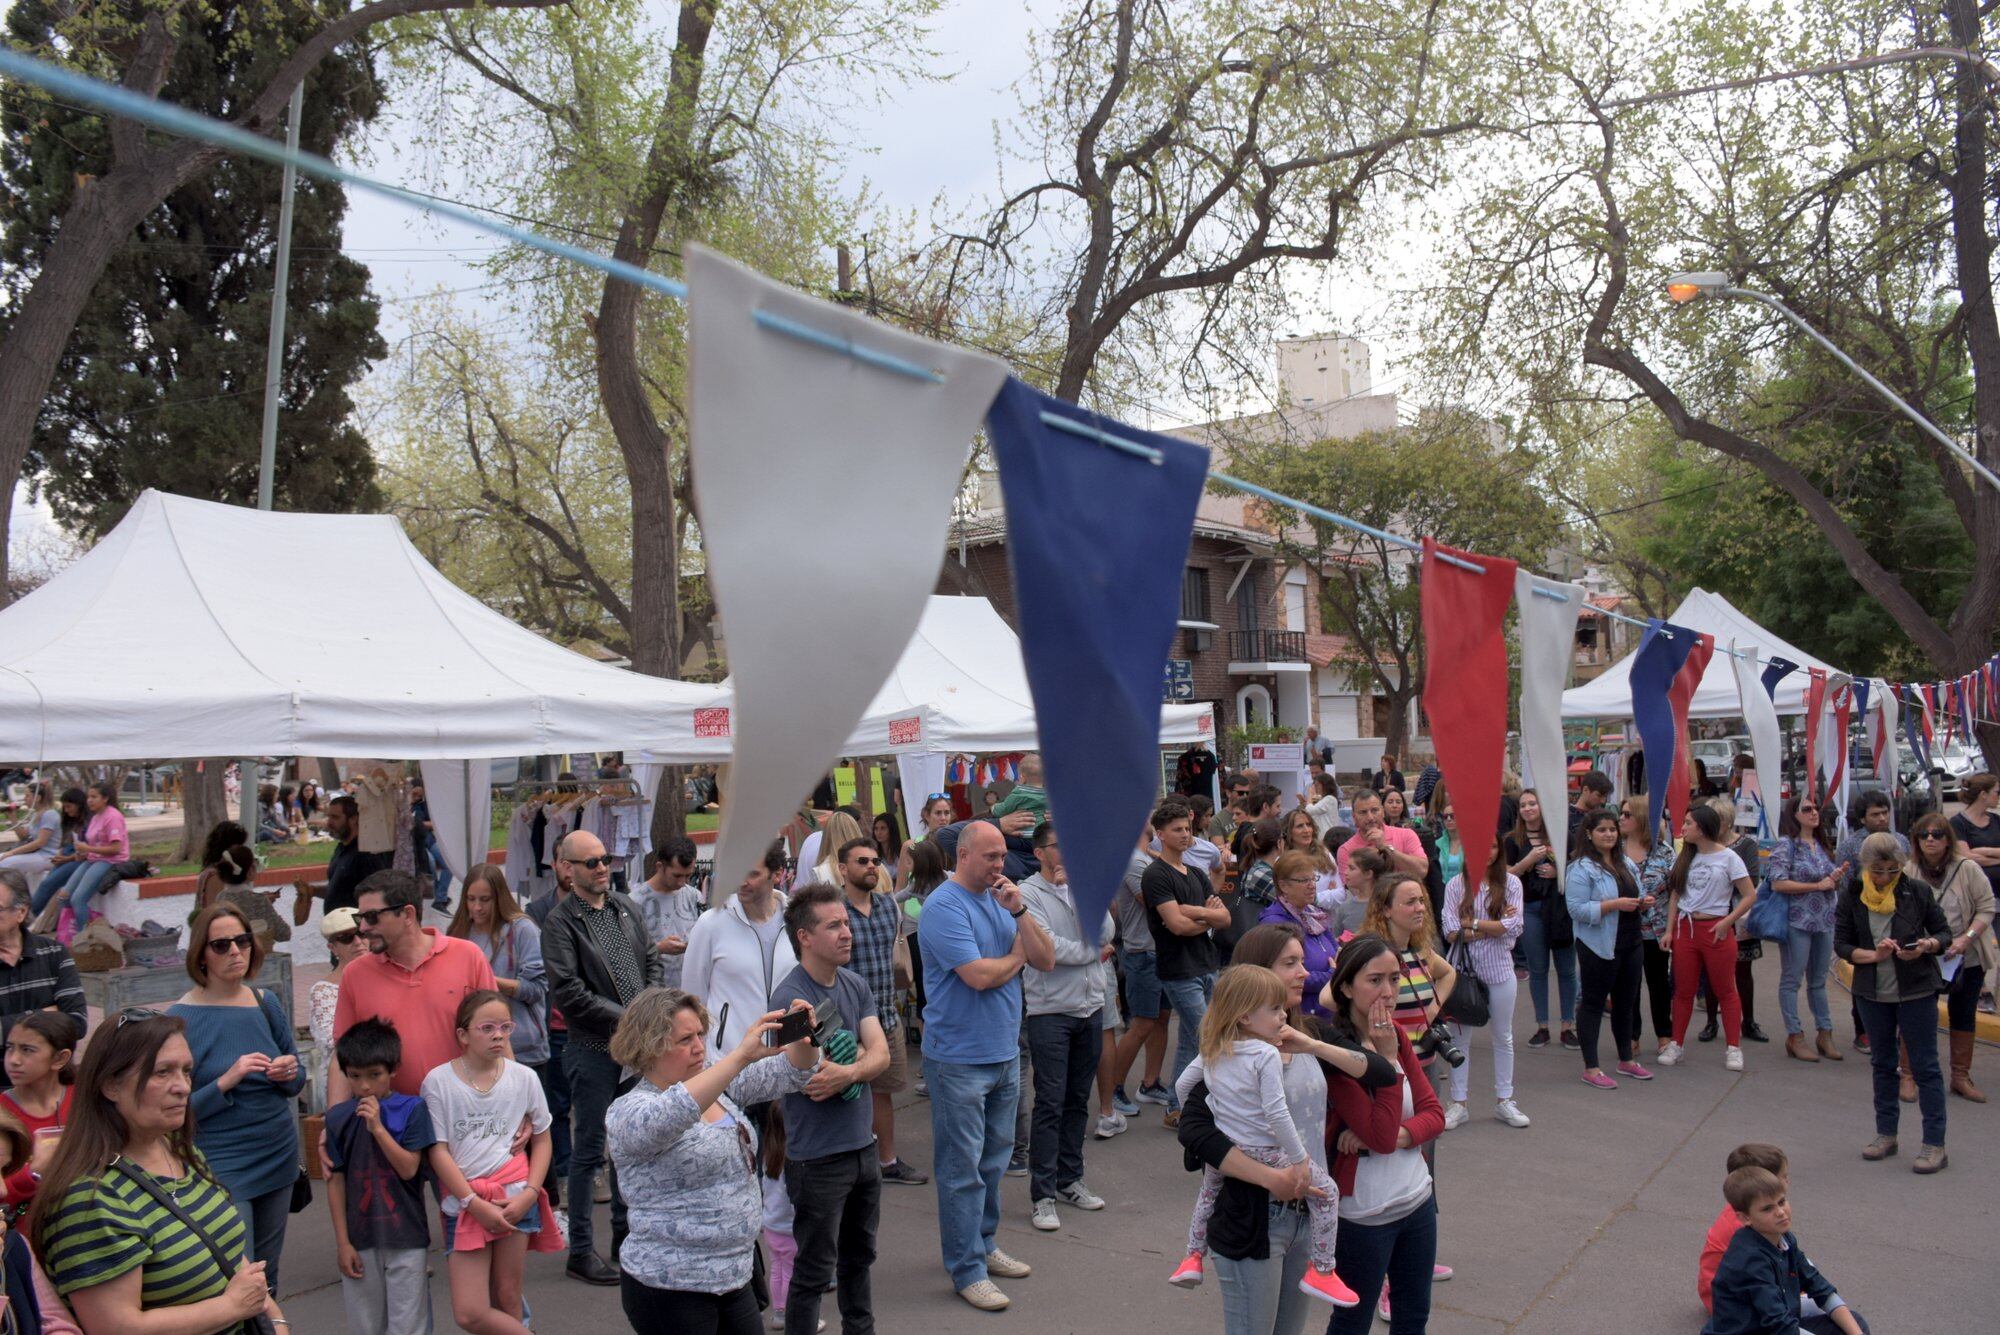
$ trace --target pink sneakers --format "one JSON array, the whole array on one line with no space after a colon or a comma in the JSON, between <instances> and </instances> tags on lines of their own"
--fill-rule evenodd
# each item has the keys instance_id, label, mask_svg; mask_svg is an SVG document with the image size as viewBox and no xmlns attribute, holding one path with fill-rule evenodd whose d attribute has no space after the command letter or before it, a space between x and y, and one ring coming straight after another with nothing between
<instances>
[{"instance_id":1,"label":"pink sneakers","mask_svg":"<svg viewBox=\"0 0 2000 1335\"><path fill-rule=\"evenodd\" d=\"M1203 1282L1203 1274L1204 1258L1200 1253L1190 1253L1169 1277L1169 1283L1178 1287L1189 1288L1200 1286Z\"/></svg>"},{"instance_id":2,"label":"pink sneakers","mask_svg":"<svg viewBox=\"0 0 2000 1335\"><path fill-rule=\"evenodd\" d=\"M1582 1082L1600 1090L1615 1090L1618 1086L1616 1081L1600 1071L1586 1071L1582 1077Z\"/></svg>"},{"instance_id":3,"label":"pink sneakers","mask_svg":"<svg viewBox=\"0 0 2000 1335\"><path fill-rule=\"evenodd\" d=\"M1298 1284L1302 1292L1338 1307L1352 1307L1358 1304L1358 1296L1332 1271L1310 1266Z\"/></svg>"},{"instance_id":4,"label":"pink sneakers","mask_svg":"<svg viewBox=\"0 0 2000 1335\"><path fill-rule=\"evenodd\" d=\"M1630 1061L1620 1062L1617 1067L1619 1073L1635 1080L1644 1081L1654 1079L1653 1073L1635 1059Z\"/></svg>"}]
</instances>

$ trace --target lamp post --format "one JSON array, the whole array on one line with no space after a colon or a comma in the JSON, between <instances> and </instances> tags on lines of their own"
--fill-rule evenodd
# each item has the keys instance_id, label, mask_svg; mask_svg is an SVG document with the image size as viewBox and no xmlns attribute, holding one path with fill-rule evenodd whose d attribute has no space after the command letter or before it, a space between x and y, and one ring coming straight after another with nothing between
<instances>
[{"instance_id":1,"label":"lamp post","mask_svg":"<svg viewBox=\"0 0 2000 1335\"><path fill-rule=\"evenodd\" d=\"M1738 299L1758 302L1776 311L1823 348L1871 388L1952 453L1966 462L1988 485L2000 490L2000 478L1973 455L1774 296L1733 285L1726 274L1710 270L1672 274L1666 281L1667 296L1677 305L1704 299Z\"/></svg>"}]
</instances>

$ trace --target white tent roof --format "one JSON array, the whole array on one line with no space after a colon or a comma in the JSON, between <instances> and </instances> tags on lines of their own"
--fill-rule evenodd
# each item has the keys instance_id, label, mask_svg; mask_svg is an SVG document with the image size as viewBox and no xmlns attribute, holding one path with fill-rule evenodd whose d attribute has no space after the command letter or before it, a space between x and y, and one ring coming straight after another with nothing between
<instances>
[{"instance_id":1,"label":"white tent roof","mask_svg":"<svg viewBox=\"0 0 2000 1335\"><path fill-rule=\"evenodd\" d=\"M0 757L15 761L83 761L162 756L303 754L453 759L621 748L670 762L728 758L727 691L609 668L540 638L462 592L422 558L392 516L268 513L146 491L119 525L75 564L0 614ZM318 577L296 593L267 575L312 552Z\"/></svg>"},{"instance_id":2,"label":"white tent roof","mask_svg":"<svg viewBox=\"0 0 2000 1335\"><path fill-rule=\"evenodd\" d=\"M983 597L931 596L913 639L850 739L845 754L866 756L908 752L998 752L1036 749L1039 745L1034 708L1018 637ZM1171 745L1213 739L1212 713L1207 705L1167 705L1162 708L1161 741Z\"/></svg>"},{"instance_id":3,"label":"white tent roof","mask_svg":"<svg viewBox=\"0 0 2000 1335\"><path fill-rule=\"evenodd\" d=\"M1714 635L1717 647L1691 702L1690 718L1735 718L1742 712L1730 661L1723 652L1733 639L1741 650L1754 646L1762 664L1776 657L1783 657L1801 668L1785 677L1776 687L1774 704L1779 715L1804 715L1808 679L1805 669L1817 667L1830 673L1838 670L1792 645L1753 621L1720 595L1695 588L1666 621ZM1629 676L1636 649L1594 680L1564 692L1560 711L1564 718L1630 718L1632 714Z\"/></svg>"}]
</instances>

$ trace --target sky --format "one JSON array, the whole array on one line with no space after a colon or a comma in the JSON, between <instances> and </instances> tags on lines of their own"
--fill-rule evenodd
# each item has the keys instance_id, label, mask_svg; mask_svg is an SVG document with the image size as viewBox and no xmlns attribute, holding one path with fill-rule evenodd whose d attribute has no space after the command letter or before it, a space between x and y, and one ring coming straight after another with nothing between
<instances>
[{"instance_id":1,"label":"sky","mask_svg":"<svg viewBox=\"0 0 2000 1335\"><path fill-rule=\"evenodd\" d=\"M891 90L881 102L848 113L855 146L845 184L853 194L869 189L886 209L926 215L940 194L959 206L992 197L1000 182L996 135L1004 144L1017 104L1014 86L1029 70L1028 35L1063 7L1057 0L996 4L986 0L952 0L934 18L932 45L948 81ZM453 292L466 309L487 318L504 318L487 273L477 266L502 244L479 230L360 191L351 191L343 242L348 253L371 269L373 289L383 304L381 327L393 357L408 326L404 311L429 293ZM481 203L467 185L420 179L418 129L398 115L392 91L391 104L346 163L377 179ZM1317 273L1300 279L1327 308L1355 312L1344 333L1365 322L1369 298L1355 277ZM24 487L13 497L13 551L42 542L51 525L45 508L27 505ZM1167 402L1167 415L1141 424L1167 426L1196 417L1192 410ZM1384 348L1378 345L1374 361L1378 385L1392 381ZM1303 327L1287 334L1323 332Z\"/></svg>"}]
</instances>

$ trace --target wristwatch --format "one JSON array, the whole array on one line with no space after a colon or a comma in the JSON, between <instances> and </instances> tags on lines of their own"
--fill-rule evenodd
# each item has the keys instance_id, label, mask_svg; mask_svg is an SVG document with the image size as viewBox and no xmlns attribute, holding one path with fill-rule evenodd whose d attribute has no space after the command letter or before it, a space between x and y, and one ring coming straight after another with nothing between
<instances>
[{"instance_id":1,"label":"wristwatch","mask_svg":"<svg viewBox=\"0 0 2000 1335\"><path fill-rule=\"evenodd\" d=\"M1025 915L1027 911L1024 907L1010 911L1010 916L1015 919L1019 919Z\"/></svg>"}]
</instances>

